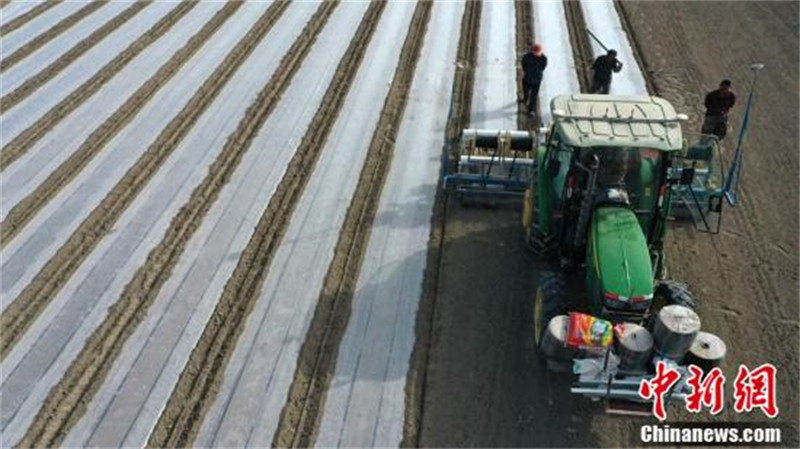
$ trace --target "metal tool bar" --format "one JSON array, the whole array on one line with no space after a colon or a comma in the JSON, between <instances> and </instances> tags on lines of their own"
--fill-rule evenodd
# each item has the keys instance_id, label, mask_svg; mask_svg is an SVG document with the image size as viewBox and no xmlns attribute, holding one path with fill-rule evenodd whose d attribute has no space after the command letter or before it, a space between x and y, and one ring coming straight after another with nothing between
<instances>
[{"instance_id":1,"label":"metal tool bar","mask_svg":"<svg viewBox=\"0 0 800 449\"><path fill-rule=\"evenodd\" d=\"M509 130L505 130L465 129L462 133L462 140L473 139L475 147L482 148L498 148L501 144L501 139L509 139L509 149L516 151L532 151L535 143L535 139L529 131Z\"/></svg>"},{"instance_id":2,"label":"metal tool bar","mask_svg":"<svg viewBox=\"0 0 800 449\"><path fill-rule=\"evenodd\" d=\"M489 156L473 156L461 155L460 162L463 166L482 165L492 162L496 165L516 165L520 166L531 167L535 165L535 160L524 158L495 157Z\"/></svg>"}]
</instances>

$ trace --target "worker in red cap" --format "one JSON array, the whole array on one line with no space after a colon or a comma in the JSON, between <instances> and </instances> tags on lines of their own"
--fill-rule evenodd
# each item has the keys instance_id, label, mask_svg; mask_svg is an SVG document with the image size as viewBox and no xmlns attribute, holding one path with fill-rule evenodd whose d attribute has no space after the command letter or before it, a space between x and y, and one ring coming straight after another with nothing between
<instances>
[{"instance_id":1,"label":"worker in red cap","mask_svg":"<svg viewBox=\"0 0 800 449\"><path fill-rule=\"evenodd\" d=\"M536 44L531 47L529 51L522 56L521 60L521 64L523 71L523 97L521 101L527 103L528 107L528 113L531 118L535 116L539 90L543 77L543 73L547 66L547 58L543 53L541 44Z\"/></svg>"}]
</instances>

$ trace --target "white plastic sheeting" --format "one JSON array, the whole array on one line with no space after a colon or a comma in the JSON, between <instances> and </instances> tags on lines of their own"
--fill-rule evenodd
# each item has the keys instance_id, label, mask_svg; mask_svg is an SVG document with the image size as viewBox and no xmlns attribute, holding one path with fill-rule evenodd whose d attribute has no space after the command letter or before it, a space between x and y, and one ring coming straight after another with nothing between
<instances>
[{"instance_id":1,"label":"white plastic sheeting","mask_svg":"<svg viewBox=\"0 0 800 449\"><path fill-rule=\"evenodd\" d=\"M0 27L23 15L33 9L45 0L33 0L27 1L19 0L11 3L0 10Z\"/></svg>"},{"instance_id":2,"label":"white plastic sheeting","mask_svg":"<svg viewBox=\"0 0 800 449\"><path fill-rule=\"evenodd\" d=\"M328 391L317 445L323 447L397 447L402 439L404 418L406 378L415 338L416 311L421 296L432 213L449 110L463 3L437 2L434 6L404 116L397 136L393 161L383 190L358 280L349 323L340 347L335 373Z\"/></svg>"},{"instance_id":3,"label":"white plastic sheeting","mask_svg":"<svg viewBox=\"0 0 800 449\"><path fill-rule=\"evenodd\" d=\"M194 279L198 289L205 289L203 309L210 309L236 266L237 258L223 256L241 254L263 212L283 175L289 161L309 126L332 79L339 61L343 56L367 8L367 2L341 4L330 19L280 103L253 143L253 147L264 149L258 154L249 154L225 191L197 236L198 243L212 248L187 252L187 259L197 260L191 268L177 273L177 278ZM285 360L286 366L277 366L277 361L290 355L281 351L284 340L275 334L288 320L271 320L265 315L271 303L261 300L256 305L252 314L260 318L250 318L226 369L219 394L206 415L195 444L200 447L218 447L267 446L271 444L294 367L292 359ZM301 320L313 310L313 302L295 304ZM182 287L177 293L181 295L192 294ZM266 333L272 336L271 343L263 342ZM286 297L287 304L295 298Z\"/></svg>"},{"instance_id":4,"label":"white plastic sheeting","mask_svg":"<svg viewBox=\"0 0 800 449\"><path fill-rule=\"evenodd\" d=\"M436 2L395 146L394 158L382 193L331 385L328 390L317 442L319 446L398 446L402 437L407 375L427 253L428 236L450 98L463 2ZM344 1L333 14L283 97L196 232L145 318L125 345L86 411L63 443L68 446L144 446L243 251L299 143L368 4ZM412 2L390 2L382 16L341 111L270 266L260 295L231 356L218 396L205 417L195 444L202 446L267 446L272 443L307 331L385 97L398 63L399 51L416 5ZM5 442L18 442L46 397L155 246L243 116L246 109L319 4L298 1L291 5L164 165L0 364L0 428ZM131 166L269 4L254 1L243 6L130 123L0 253L3 264L1 309L5 307L26 285ZM198 6L2 174L3 215L50 173L214 12ZM471 118L473 128L516 129L517 104L514 1L491 1L483 4ZM13 138L164 16L176 4L156 1L3 117L3 140ZM550 60L540 94L545 121L550 97L579 90L561 1L534 2L535 31ZM619 52L625 67L611 85L614 93L646 93L643 79L611 1L581 3L588 27ZM11 90L129 5L117 2L105 6L5 73L1 95ZM14 3L3 9L3 23L30 5ZM14 34L65 11L61 4Z\"/></svg>"},{"instance_id":5,"label":"white plastic sheeting","mask_svg":"<svg viewBox=\"0 0 800 449\"><path fill-rule=\"evenodd\" d=\"M203 426L197 445L227 447L241 446L262 447L271 445L278 422L297 364L297 359L333 256L335 246L366 155L382 106L399 59L398 43L403 43L415 6L414 2L391 2L386 6L336 122L333 127L316 167L298 203L280 247L274 257L261 292L231 359L220 394ZM339 8L354 7L349 3L343 3Z\"/></svg>"},{"instance_id":6,"label":"white plastic sheeting","mask_svg":"<svg viewBox=\"0 0 800 449\"><path fill-rule=\"evenodd\" d=\"M481 13L478 52L474 78L470 127L485 129L512 130L517 128L517 102L515 28L515 4L511 1L489 1L483 3Z\"/></svg>"},{"instance_id":7,"label":"white plastic sheeting","mask_svg":"<svg viewBox=\"0 0 800 449\"><path fill-rule=\"evenodd\" d=\"M29 96L2 115L3 141L9 141L31 125L46 112L61 101L98 71L149 29L171 10L177 7L178 3L164 2L154 2L145 8L73 62ZM12 78L3 74L3 82L0 86L0 96L5 96L24 83L25 79Z\"/></svg>"},{"instance_id":8,"label":"white plastic sheeting","mask_svg":"<svg viewBox=\"0 0 800 449\"><path fill-rule=\"evenodd\" d=\"M548 58L548 65L545 71L539 94L540 122L546 126L551 120L549 101L554 97L560 94L577 93L581 91L574 62L574 57L571 47L563 0L549 1L533 1L533 8L535 40L543 46L543 52Z\"/></svg>"},{"instance_id":9,"label":"white plastic sheeting","mask_svg":"<svg viewBox=\"0 0 800 449\"><path fill-rule=\"evenodd\" d=\"M0 179L0 189L3 193L3 200L0 206L0 220L4 220L9 210L33 191L84 143L87 138L98 128L164 64L182 47L187 43L190 37L199 31L224 4L216 2L206 2L196 7L154 44L150 46L129 63L126 67L99 89L97 93L85 101L60 122L24 154L7 168ZM137 131L146 135L153 128L144 128ZM162 88L174 88L175 83L171 86L162 86Z\"/></svg>"},{"instance_id":10,"label":"white plastic sheeting","mask_svg":"<svg viewBox=\"0 0 800 449\"><path fill-rule=\"evenodd\" d=\"M205 279L173 277L162 289L146 319L126 342L119 358L115 360L103 385L88 406L87 412L65 439L67 446L144 446L169 398L170 394L210 316L218 296L202 294ZM293 3L257 47L179 146L180 157L172 158L174 165L162 168L148 196L125 212L126 224L120 238L139 236L141 243L133 251L135 257L144 256L163 235L168 221L164 220L151 229L143 221L153 212L160 217L172 217L187 200L193 189L207 173L208 167L237 127L262 86L268 82L281 60L318 7L316 2ZM191 268L202 270L220 264L228 255L223 253L220 259L202 261L183 258L173 273L184 273ZM122 277L128 281L138 266L122 261ZM116 251L116 244L112 243L107 254L117 265L124 254ZM252 7L263 7L264 3L253 2L243 14L256 18L261 14ZM115 298L121 292L113 285L102 297ZM214 250L211 246L198 248L190 241L188 248L190 252L200 249ZM95 276L87 281L100 282L103 277ZM251 151L259 152L259 148L251 147Z\"/></svg>"}]
</instances>

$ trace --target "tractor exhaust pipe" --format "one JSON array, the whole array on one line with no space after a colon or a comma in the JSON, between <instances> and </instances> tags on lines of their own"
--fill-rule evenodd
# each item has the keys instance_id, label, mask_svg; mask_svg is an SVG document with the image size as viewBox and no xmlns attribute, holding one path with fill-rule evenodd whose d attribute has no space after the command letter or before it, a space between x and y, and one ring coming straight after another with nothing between
<instances>
[{"instance_id":1,"label":"tractor exhaust pipe","mask_svg":"<svg viewBox=\"0 0 800 449\"><path fill-rule=\"evenodd\" d=\"M588 186L583 198L581 206L580 215L578 220L574 238L574 248L579 248L584 244L585 238L585 233L591 213L594 198L594 194L599 166L599 156L593 155L588 168L589 176ZM578 164L582 168L586 168Z\"/></svg>"}]
</instances>

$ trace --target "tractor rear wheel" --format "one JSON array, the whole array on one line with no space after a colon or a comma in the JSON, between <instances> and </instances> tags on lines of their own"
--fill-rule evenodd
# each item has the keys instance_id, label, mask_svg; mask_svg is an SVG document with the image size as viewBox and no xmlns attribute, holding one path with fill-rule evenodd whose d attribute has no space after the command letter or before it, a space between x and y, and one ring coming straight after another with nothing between
<instances>
[{"instance_id":1,"label":"tractor rear wheel","mask_svg":"<svg viewBox=\"0 0 800 449\"><path fill-rule=\"evenodd\" d=\"M661 307L668 305L681 305L691 309L695 309L697 305L696 299L689 289L687 285L681 282L670 280L662 280L657 285L654 292L654 304L660 303Z\"/></svg>"},{"instance_id":2,"label":"tractor rear wheel","mask_svg":"<svg viewBox=\"0 0 800 449\"><path fill-rule=\"evenodd\" d=\"M540 349L543 336L548 324L553 317L565 313L566 309L566 294L564 278L560 273L548 272L543 272L540 276L539 285L537 289L534 305L534 323L535 341L537 349Z\"/></svg>"},{"instance_id":3,"label":"tractor rear wheel","mask_svg":"<svg viewBox=\"0 0 800 449\"><path fill-rule=\"evenodd\" d=\"M650 317L648 323L648 327L652 329L657 315L662 308L669 305L679 305L687 307L694 310L697 305L696 299L685 283L672 280L660 280L655 289L649 313Z\"/></svg>"}]
</instances>

